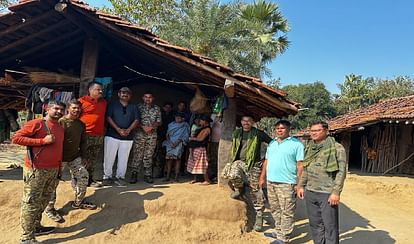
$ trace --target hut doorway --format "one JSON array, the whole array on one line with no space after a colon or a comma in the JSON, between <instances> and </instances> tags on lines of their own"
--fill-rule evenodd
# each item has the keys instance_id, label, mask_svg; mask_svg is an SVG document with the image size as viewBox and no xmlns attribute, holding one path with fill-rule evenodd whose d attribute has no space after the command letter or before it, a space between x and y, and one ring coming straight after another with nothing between
<instances>
[{"instance_id":1,"label":"hut doorway","mask_svg":"<svg viewBox=\"0 0 414 244\"><path fill-rule=\"evenodd\" d=\"M351 135L351 142L349 156L349 169L354 170L361 170L362 166L361 144L363 132L353 132Z\"/></svg>"}]
</instances>

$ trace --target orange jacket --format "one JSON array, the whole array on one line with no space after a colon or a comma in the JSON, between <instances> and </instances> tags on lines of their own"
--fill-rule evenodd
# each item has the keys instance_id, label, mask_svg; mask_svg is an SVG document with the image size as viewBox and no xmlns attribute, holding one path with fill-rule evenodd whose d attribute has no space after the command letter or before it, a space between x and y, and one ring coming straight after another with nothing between
<instances>
[{"instance_id":1,"label":"orange jacket","mask_svg":"<svg viewBox=\"0 0 414 244\"><path fill-rule=\"evenodd\" d=\"M104 133L104 129L105 115L107 103L105 99L101 99L97 100L94 99L89 96L84 96L79 99L82 105L82 111L80 116L80 120L85 124L86 128L86 134L90 136L102 136Z\"/></svg>"}]
</instances>

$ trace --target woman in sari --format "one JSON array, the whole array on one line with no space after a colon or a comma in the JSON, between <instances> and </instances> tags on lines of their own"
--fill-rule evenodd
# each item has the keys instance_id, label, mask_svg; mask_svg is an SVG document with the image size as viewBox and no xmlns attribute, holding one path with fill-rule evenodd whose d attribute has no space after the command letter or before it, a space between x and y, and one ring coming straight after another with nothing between
<instances>
[{"instance_id":1,"label":"woman in sari","mask_svg":"<svg viewBox=\"0 0 414 244\"><path fill-rule=\"evenodd\" d=\"M202 183L204 185L209 185L210 183L207 172L208 164L207 154L207 150L206 150L211 132L210 124L211 120L209 116L205 115L200 117L199 122L200 128L196 131L195 135L189 138L189 146L191 149L187 165L187 171L192 174L194 177L190 184L197 182L197 175L203 175L204 179Z\"/></svg>"},{"instance_id":2,"label":"woman in sari","mask_svg":"<svg viewBox=\"0 0 414 244\"><path fill-rule=\"evenodd\" d=\"M178 183L179 171L180 171L181 155L182 155L184 146L187 144L189 136L190 131L189 126L187 122L185 122L185 115L179 112L175 114L175 121L171 122L168 126L167 134L166 135L167 140L164 141L162 145L166 147L166 158L165 156L167 167L167 175L164 181L169 181L171 172L172 166L175 162L175 176L174 180Z\"/></svg>"}]
</instances>

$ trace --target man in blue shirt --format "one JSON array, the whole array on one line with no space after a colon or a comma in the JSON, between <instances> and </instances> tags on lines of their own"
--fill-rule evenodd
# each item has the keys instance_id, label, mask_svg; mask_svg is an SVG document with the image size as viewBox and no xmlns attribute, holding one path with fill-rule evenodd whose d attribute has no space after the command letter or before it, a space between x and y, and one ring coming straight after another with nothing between
<instances>
[{"instance_id":1,"label":"man in blue shirt","mask_svg":"<svg viewBox=\"0 0 414 244\"><path fill-rule=\"evenodd\" d=\"M113 171L112 170L115 158L118 154L118 160L115 183L120 186L125 185L125 174L126 172L129 154L133 143L133 135L131 131L138 126L140 117L139 112L136 106L129 103L131 96L131 90L127 87L122 87L118 93L119 100L109 104L106 113L106 118L109 125L104 140L104 171L103 182L105 186L111 184Z\"/></svg>"},{"instance_id":2,"label":"man in blue shirt","mask_svg":"<svg viewBox=\"0 0 414 244\"><path fill-rule=\"evenodd\" d=\"M266 156L258 184L262 186L267 178L268 195L271 213L275 221L275 228L274 232L268 234L277 239L273 243L281 244L289 242L290 235L293 230L294 218L293 220L296 204L296 192L303 169L302 163L304 155L304 147L302 143L295 138L290 136L290 131L291 123L286 120L279 120L275 126L275 133L276 137L269 145L267 149Z\"/></svg>"}]
</instances>

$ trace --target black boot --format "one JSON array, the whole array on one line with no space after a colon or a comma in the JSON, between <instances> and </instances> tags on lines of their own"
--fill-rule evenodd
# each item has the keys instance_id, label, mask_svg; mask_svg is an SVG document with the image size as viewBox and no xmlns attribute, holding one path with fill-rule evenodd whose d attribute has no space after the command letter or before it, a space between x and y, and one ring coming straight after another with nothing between
<instances>
[{"instance_id":1,"label":"black boot","mask_svg":"<svg viewBox=\"0 0 414 244\"><path fill-rule=\"evenodd\" d=\"M135 170L133 173L132 171L130 182L132 184L136 184L138 180L138 174Z\"/></svg>"},{"instance_id":2,"label":"black boot","mask_svg":"<svg viewBox=\"0 0 414 244\"><path fill-rule=\"evenodd\" d=\"M153 180L151 176L144 176L144 181L147 183L152 184L153 182Z\"/></svg>"}]
</instances>

